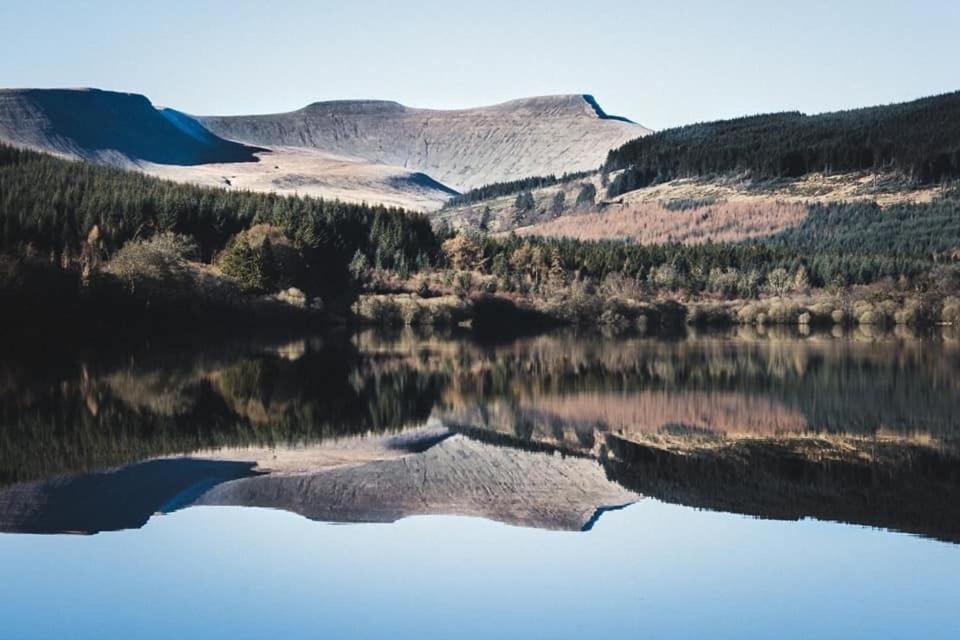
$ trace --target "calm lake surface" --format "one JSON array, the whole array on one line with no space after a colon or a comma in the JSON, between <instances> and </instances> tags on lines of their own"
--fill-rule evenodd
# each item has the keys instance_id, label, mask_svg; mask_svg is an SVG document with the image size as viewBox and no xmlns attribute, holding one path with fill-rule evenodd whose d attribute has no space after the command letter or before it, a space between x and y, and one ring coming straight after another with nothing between
<instances>
[{"instance_id":1,"label":"calm lake surface","mask_svg":"<svg viewBox=\"0 0 960 640\"><path fill-rule=\"evenodd\" d=\"M737 329L657 338L562 332L498 342L478 342L465 336L374 332L0 359L0 638L492 638L648 637L653 638L958 638L960 630L960 339L948 332L804 333Z\"/></svg>"}]
</instances>

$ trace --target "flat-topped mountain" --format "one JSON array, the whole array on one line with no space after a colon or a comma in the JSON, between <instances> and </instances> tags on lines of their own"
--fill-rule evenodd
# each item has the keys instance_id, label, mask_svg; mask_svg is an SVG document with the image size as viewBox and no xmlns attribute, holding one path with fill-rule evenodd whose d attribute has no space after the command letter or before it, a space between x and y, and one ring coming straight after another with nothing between
<instances>
[{"instance_id":1,"label":"flat-topped mountain","mask_svg":"<svg viewBox=\"0 0 960 640\"><path fill-rule=\"evenodd\" d=\"M143 95L90 89L4 89L0 91L0 142L67 157L134 169L173 180L217 187L306 195L395 205L417 210L437 209L458 191L494 182L597 169L610 151L650 131L625 119L607 115L590 95L571 95L530 98L482 108L445 111L409 108L392 101L323 101L286 114L197 118L173 109L158 109Z\"/></svg>"},{"instance_id":2,"label":"flat-topped mountain","mask_svg":"<svg viewBox=\"0 0 960 640\"><path fill-rule=\"evenodd\" d=\"M121 166L129 166L144 162L181 165L255 161L257 149L222 139L209 131L191 117L170 109L157 109L143 95L88 89L1 89L0 94L0 141L20 146L74 158Z\"/></svg>"},{"instance_id":3,"label":"flat-topped mountain","mask_svg":"<svg viewBox=\"0 0 960 640\"><path fill-rule=\"evenodd\" d=\"M558 174L597 169L610 150L651 131L624 118L607 115L592 96L585 95L561 95L520 99L488 107L454 110L413 109L391 101L342 101L318 102L289 113L248 116L210 116L197 118L220 137L261 146L306 147L424 173L440 182L461 191L486 184L539 175Z\"/></svg>"},{"instance_id":4,"label":"flat-topped mountain","mask_svg":"<svg viewBox=\"0 0 960 640\"><path fill-rule=\"evenodd\" d=\"M603 512L635 502L641 497L609 480L600 464L587 458L554 455L476 442L437 425L386 437L354 436L305 447L249 448L202 452L191 458L164 458L81 475L62 476L0 488L0 532L43 533L92 533L142 527L152 515L199 505L240 506L281 509L326 522L392 522L410 516L436 514L474 516L521 526L574 531L590 529Z\"/></svg>"}]
</instances>

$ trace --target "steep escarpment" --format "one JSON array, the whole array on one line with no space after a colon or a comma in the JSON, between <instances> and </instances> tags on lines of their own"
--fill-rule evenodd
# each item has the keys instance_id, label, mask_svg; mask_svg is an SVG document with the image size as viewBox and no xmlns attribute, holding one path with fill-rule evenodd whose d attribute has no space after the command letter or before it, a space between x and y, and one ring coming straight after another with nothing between
<instances>
[{"instance_id":1,"label":"steep escarpment","mask_svg":"<svg viewBox=\"0 0 960 640\"><path fill-rule=\"evenodd\" d=\"M191 117L170 109L158 110L143 95L88 89L0 89L0 142L70 157L120 166L129 166L144 162L171 165L190 165L256 161L255 148L221 139Z\"/></svg>"},{"instance_id":2,"label":"steep escarpment","mask_svg":"<svg viewBox=\"0 0 960 640\"><path fill-rule=\"evenodd\" d=\"M562 95L522 99L487 107L457 110L438 110L411 108L389 101L336 101L315 103L296 111L281 114L198 118L208 129L225 138L256 145L312 148L421 172L461 192L488 183L513 180L534 175L559 174L595 169L603 162L609 150L649 133L648 129L622 118L607 115L590 95Z\"/></svg>"}]
</instances>

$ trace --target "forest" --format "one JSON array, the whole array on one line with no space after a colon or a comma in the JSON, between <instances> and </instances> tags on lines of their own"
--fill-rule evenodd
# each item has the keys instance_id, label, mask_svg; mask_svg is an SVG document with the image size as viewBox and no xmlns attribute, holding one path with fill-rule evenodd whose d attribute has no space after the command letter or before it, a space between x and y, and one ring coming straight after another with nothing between
<instances>
[{"instance_id":1,"label":"forest","mask_svg":"<svg viewBox=\"0 0 960 640\"><path fill-rule=\"evenodd\" d=\"M760 115L691 125L665 130L630 142L609 154L603 169L607 173L624 170L611 179L607 194L611 197L658 182L679 178L746 172L756 178L796 177L815 172L892 171L915 183L929 183L960 176L960 91L895 105L872 107L810 116L795 112Z\"/></svg>"},{"instance_id":2,"label":"forest","mask_svg":"<svg viewBox=\"0 0 960 640\"><path fill-rule=\"evenodd\" d=\"M533 308L561 321L596 319L595 307L629 293L637 300L757 299L762 296L892 282L902 291L946 297L960 290L956 248L960 246L960 190L948 190L931 202L880 207L872 202L814 204L800 225L769 237L737 242L640 244L620 241L597 242L484 234L455 235L445 226L432 227L427 216L384 207L193 186L0 146L0 296L11 326L42 327L44 317L51 326L77 325L90 316L109 319L103 326L151 324L161 328L235 324L255 319L261 310L281 309L281 316L267 314L265 323L286 324L287 314L312 309L360 319L385 313L357 313L353 303L363 294L405 293L419 299L413 318L432 297L453 296L471 304L485 297ZM956 311L952 304L924 303L945 318ZM864 317L868 310L847 304L842 316ZM531 197L528 188L517 195L518 208ZM704 206L701 201L676 206Z\"/></svg>"},{"instance_id":3,"label":"forest","mask_svg":"<svg viewBox=\"0 0 960 640\"><path fill-rule=\"evenodd\" d=\"M275 253L277 241L287 247L294 258L282 280L263 284L296 286L314 297L335 298L351 288L350 263L358 259L379 268L405 273L431 264L438 254L439 244L425 216L380 206L369 206L317 199L206 188L170 182L127 171L71 161L0 145L0 249L8 255L37 257L68 270L108 264L126 247L139 242L140 254L168 247L180 249L186 257L206 264L216 260L225 250L237 249L237 236L256 226L270 230L257 249L260 253ZM177 239L163 245L149 241L160 236Z\"/></svg>"},{"instance_id":4,"label":"forest","mask_svg":"<svg viewBox=\"0 0 960 640\"><path fill-rule=\"evenodd\" d=\"M593 172L577 172L575 173L568 173L558 177L554 175L531 177L513 181L487 184L455 196L445 203L444 208L447 209L479 202L498 197L506 196L576 180L591 174Z\"/></svg>"}]
</instances>

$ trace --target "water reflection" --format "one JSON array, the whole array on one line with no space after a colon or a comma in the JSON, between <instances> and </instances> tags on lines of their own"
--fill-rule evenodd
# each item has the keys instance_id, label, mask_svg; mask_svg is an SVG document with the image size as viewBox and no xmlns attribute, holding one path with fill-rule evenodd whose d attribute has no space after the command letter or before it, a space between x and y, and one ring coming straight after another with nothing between
<instances>
[{"instance_id":1,"label":"water reflection","mask_svg":"<svg viewBox=\"0 0 960 640\"><path fill-rule=\"evenodd\" d=\"M198 505L237 505L281 508L324 522L383 522L420 514L460 514L547 529L588 529L604 511L649 496L680 504L779 519L812 517L873 525L960 542L960 377L960 344L952 335L895 333L808 334L740 329L662 338L619 338L564 332L488 345L450 336L374 333L184 351L155 349L131 356L84 358L41 367L21 360L0 365L0 510L0 527L9 531L98 531L141 526L152 514Z\"/></svg>"}]
</instances>

